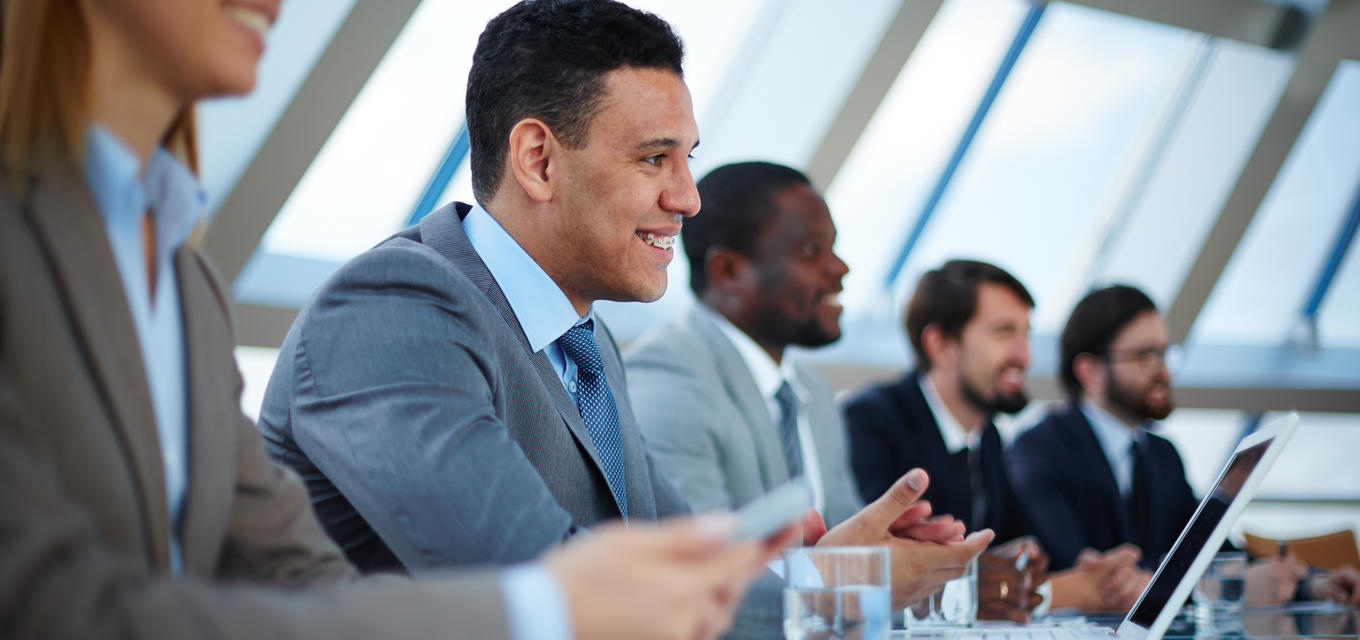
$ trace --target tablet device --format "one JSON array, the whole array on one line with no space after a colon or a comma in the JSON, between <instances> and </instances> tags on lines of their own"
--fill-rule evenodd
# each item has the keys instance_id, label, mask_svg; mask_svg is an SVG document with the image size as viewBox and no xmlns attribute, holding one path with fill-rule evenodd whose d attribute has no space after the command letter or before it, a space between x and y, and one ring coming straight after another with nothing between
<instances>
[{"instance_id":1,"label":"tablet device","mask_svg":"<svg viewBox=\"0 0 1360 640\"><path fill-rule=\"evenodd\" d=\"M811 489L806 480L801 478L796 478L772 490L768 493L746 504L737 511L738 526L730 538L735 541L761 539L771 536L785 527L801 519L812 505Z\"/></svg>"}]
</instances>

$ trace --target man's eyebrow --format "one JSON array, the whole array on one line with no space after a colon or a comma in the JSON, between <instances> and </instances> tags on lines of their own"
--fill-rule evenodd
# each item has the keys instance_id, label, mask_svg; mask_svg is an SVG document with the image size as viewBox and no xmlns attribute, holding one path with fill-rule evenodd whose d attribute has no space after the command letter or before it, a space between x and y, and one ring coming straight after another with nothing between
<instances>
[{"instance_id":1,"label":"man's eyebrow","mask_svg":"<svg viewBox=\"0 0 1360 640\"><path fill-rule=\"evenodd\" d=\"M682 144L679 140L672 138L655 138L639 143L636 147L637 150L668 149L678 147ZM692 151L699 146L699 141L696 141L690 149Z\"/></svg>"}]
</instances>

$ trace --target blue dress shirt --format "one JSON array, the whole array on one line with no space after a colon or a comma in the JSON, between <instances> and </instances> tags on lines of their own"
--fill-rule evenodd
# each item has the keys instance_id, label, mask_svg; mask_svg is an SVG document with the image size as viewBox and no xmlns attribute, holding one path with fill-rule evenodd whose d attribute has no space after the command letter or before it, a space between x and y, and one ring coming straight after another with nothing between
<instances>
[{"instance_id":1,"label":"blue dress shirt","mask_svg":"<svg viewBox=\"0 0 1360 640\"><path fill-rule=\"evenodd\" d=\"M175 252L184 244L204 214L205 194L193 173L168 152L157 147L143 172L137 156L111 133L97 126L88 130L84 171L105 226L138 337L160 441L171 525L170 556L173 572L180 572L179 529L188 480L186 363L177 276L173 262ZM154 224L156 247L144 247L142 217L149 214ZM151 251L156 284L154 295L148 282L146 256Z\"/></svg>"}]
</instances>

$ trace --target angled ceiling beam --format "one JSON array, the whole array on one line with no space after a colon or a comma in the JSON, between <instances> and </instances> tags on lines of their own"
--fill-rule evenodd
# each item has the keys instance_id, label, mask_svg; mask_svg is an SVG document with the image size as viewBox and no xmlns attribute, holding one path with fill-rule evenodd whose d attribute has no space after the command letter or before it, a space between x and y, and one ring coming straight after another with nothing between
<instances>
[{"instance_id":1,"label":"angled ceiling beam","mask_svg":"<svg viewBox=\"0 0 1360 640\"><path fill-rule=\"evenodd\" d=\"M1123 0L1064 0L1068 3L1177 27L1213 36L1286 51L1296 46L1308 22L1307 15L1299 9L1261 0L1140 0L1133 2Z\"/></svg>"},{"instance_id":2,"label":"angled ceiling beam","mask_svg":"<svg viewBox=\"0 0 1360 640\"><path fill-rule=\"evenodd\" d=\"M1334 0L1317 20L1301 46L1293 73L1261 135L1166 315L1173 340L1182 341L1186 338L1287 158L1297 141L1340 61L1360 54L1360 40L1353 36L1360 28L1360 0Z\"/></svg>"},{"instance_id":3,"label":"angled ceiling beam","mask_svg":"<svg viewBox=\"0 0 1360 640\"><path fill-rule=\"evenodd\" d=\"M357 2L214 218L204 237L204 248L228 284L236 279L284 203L338 123L419 4L421 0L385 0L381 2Z\"/></svg>"},{"instance_id":4,"label":"angled ceiling beam","mask_svg":"<svg viewBox=\"0 0 1360 640\"><path fill-rule=\"evenodd\" d=\"M942 5L944 0L902 0L897 12L885 31L855 84L848 93L840 109L807 165L807 174L814 184L823 190L831 184L859 138L901 71L907 60Z\"/></svg>"}]
</instances>

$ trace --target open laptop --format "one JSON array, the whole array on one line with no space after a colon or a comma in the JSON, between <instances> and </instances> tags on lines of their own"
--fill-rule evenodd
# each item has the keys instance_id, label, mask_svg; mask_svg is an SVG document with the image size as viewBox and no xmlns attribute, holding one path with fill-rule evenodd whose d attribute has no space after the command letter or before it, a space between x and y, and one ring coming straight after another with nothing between
<instances>
[{"instance_id":1,"label":"open laptop","mask_svg":"<svg viewBox=\"0 0 1360 640\"><path fill-rule=\"evenodd\" d=\"M1136 603L1113 634L1116 638L1134 640L1160 640L1178 614L1199 578L1222 546L1235 520L1250 501L1260 483L1298 426L1298 413L1290 413L1265 425L1241 441L1170 550ZM1029 640L1046 637L1079 639L1086 638L1111 638L1111 629L1088 627L1078 628L1017 626L968 629L949 634L953 638L1000 637L1019 633Z\"/></svg>"}]
</instances>

